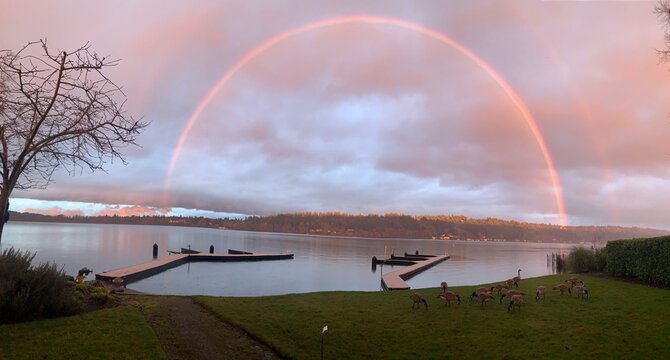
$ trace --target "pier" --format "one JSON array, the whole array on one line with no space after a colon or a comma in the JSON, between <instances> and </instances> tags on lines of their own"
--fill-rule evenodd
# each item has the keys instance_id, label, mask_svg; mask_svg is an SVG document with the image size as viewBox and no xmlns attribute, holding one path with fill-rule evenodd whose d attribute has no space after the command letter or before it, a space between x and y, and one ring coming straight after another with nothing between
<instances>
[{"instance_id":1,"label":"pier","mask_svg":"<svg viewBox=\"0 0 670 360\"><path fill-rule=\"evenodd\" d=\"M197 261L233 262L246 261L257 261L276 260L293 259L294 254L259 254L237 251L233 250L231 254L190 253L173 254L163 258L140 264L104 272L96 275L96 279L106 281L111 281L117 278L122 278L126 284L140 280L172 268L179 266L188 262Z\"/></svg>"},{"instance_id":2,"label":"pier","mask_svg":"<svg viewBox=\"0 0 670 360\"><path fill-rule=\"evenodd\" d=\"M382 276L382 285L385 290L406 290L410 288L404 280L405 280L425 270L430 267L435 265L450 258L450 255L435 255L406 256L400 261L411 261L405 258L414 258L413 264L401 269L393 271Z\"/></svg>"}]
</instances>

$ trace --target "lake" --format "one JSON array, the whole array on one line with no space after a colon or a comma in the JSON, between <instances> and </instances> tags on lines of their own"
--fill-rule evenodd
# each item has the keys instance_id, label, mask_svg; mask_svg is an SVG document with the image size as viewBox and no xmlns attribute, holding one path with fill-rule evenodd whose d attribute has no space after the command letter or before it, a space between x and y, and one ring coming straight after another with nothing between
<instances>
[{"instance_id":1,"label":"lake","mask_svg":"<svg viewBox=\"0 0 670 360\"><path fill-rule=\"evenodd\" d=\"M250 232L197 228L158 226L9 222L5 227L1 247L5 249L11 246L36 253L36 262L54 261L69 274L76 275L78 268L89 267L96 273L151 261L153 243L159 244L159 257L168 256L167 250L178 250L182 247L207 252L212 244L216 253L226 253L228 248L263 253L295 253L294 260L225 263L219 262L191 262L131 284L129 288L148 293L181 295L254 296L339 290L364 291L379 291L381 274L401 268L397 266L378 266L374 272L371 266L371 256L383 257L386 247L388 255L393 250L397 256L417 251L427 254L450 254L451 258L406 281L413 288L437 287L443 280L454 286L499 282L517 275L517 269L522 268L521 278L552 274L552 269L547 264L547 254L565 252L577 245L510 242L488 242L398 239L371 239Z\"/></svg>"}]
</instances>

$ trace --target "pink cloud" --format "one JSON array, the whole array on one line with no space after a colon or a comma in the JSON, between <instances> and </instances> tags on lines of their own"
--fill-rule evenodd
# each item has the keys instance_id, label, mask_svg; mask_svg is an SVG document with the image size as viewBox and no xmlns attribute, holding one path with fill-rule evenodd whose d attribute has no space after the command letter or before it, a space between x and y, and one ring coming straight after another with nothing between
<instances>
[{"instance_id":1,"label":"pink cloud","mask_svg":"<svg viewBox=\"0 0 670 360\"><path fill-rule=\"evenodd\" d=\"M109 205L105 209L95 212L92 216L119 216L123 217L132 216L154 216L165 215L169 212L169 208L161 208L141 206L131 206Z\"/></svg>"},{"instance_id":2,"label":"pink cloud","mask_svg":"<svg viewBox=\"0 0 670 360\"><path fill-rule=\"evenodd\" d=\"M25 213L40 214L40 215L55 216L62 215L68 217L80 216L84 216L83 210L79 209L69 209L67 210L57 206L49 208L44 209L28 208L24 210Z\"/></svg>"}]
</instances>

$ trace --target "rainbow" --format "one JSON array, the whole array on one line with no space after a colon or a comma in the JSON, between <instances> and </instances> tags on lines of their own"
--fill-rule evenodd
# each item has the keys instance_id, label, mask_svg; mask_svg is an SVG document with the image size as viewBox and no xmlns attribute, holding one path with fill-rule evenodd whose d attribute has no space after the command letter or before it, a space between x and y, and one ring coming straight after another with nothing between
<instances>
[{"instance_id":1,"label":"rainbow","mask_svg":"<svg viewBox=\"0 0 670 360\"><path fill-rule=\"evenodd\" d=\"M547 167L553 190L561 225L567 225L567 220L561 185L554 163L550 155L545 141L537 125L528 108L517 93L512 88L492 67L466 47L444 34L424 26L401 19L388 17L361 15L352 15L324 19L293 28L274 35L242 56L236 63L227 70L199 103L186 122L175 145L166 174L164 182L164 192L168 189L170 179L173 173L182 147L199 116L219 91L235 74L252 60L273 46L289 38L303 33L322 28L355 23L388 25L417 32L447 45L457 50L476 64L490 76L504 92L514 105L528 126L539 147Z\"/></svg>"}]
</instances>

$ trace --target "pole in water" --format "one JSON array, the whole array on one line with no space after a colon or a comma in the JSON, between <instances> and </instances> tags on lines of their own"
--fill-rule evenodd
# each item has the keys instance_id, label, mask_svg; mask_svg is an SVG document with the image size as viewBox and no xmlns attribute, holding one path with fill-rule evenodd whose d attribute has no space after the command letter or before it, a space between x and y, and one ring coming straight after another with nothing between
<instances>
[{"instance_id":1,"label":"pole in water","mask_svg":"<svg viewBox=\"0 0 670 360\"><path fill-rule=\"evenodd\" d=\"M158 256L158 247L157 243L154 243L153 248L153 258L157 258Z\"/></svg>"},{"instance_id":2,"label":"pole in water","mask_svg":"<svg viewBox=\"0 0 670 360\"><path fill-rule=\"evenodd\" d=\"M214 246L212 245L210 245L209 252L211 254L215 253L214 252Z\"/></svg>"}]
</instances>

